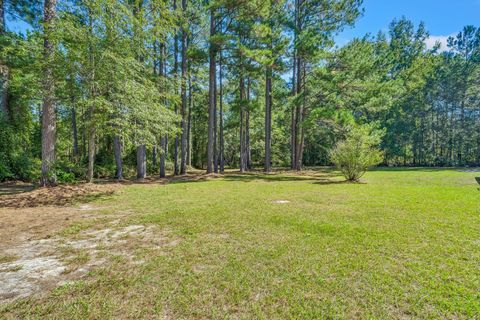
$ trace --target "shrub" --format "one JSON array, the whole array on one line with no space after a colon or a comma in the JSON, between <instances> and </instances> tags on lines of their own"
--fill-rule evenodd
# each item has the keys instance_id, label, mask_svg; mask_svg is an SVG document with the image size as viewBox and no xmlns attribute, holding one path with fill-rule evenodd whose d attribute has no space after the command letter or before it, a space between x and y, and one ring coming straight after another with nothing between
<instances>
[{"instance_id":1,"label":"shrub","mask_svg":"<svg viewBox=\"0 0 480 320\"><path fill-rule=\"evenodd\" d=\"M85 175L83 168L68 159L57 159L55 163L54 168L52 175L55 175L55 180L60 184L73 184L78 182L84 179Z\"/></svg>"},{"instance_id":2,"label":"shrub","mask_svg":"<svg viewBox=\"0 0 480 320\"><path fill-rule=\"evenodd\" d=\"M382 162L383 154L378 148L384 133L370 125L356 126L351 130L349 132L344 140L338 143L335 148L331 151L330 156L331 160L339 169L348 181L358 181L365 173L369 168L377 165Z\"/></svg>"}]
</instances>

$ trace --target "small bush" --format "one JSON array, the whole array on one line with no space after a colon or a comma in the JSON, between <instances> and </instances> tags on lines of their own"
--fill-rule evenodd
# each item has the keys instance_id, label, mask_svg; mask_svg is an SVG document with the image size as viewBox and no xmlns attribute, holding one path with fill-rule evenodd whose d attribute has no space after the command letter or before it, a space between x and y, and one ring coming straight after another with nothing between
<instances>
[{"instance_id":1,"label":"small bush","mask_svg":"<svg viewBox=\"0 0 480 320\"><path fill-rule=\"evenodd\" d=\"M348 181L358 181L365 173L369 168L377 165L382 162L383 154L378 148L379 145L383 136L383 132L369 125L355 127L347 134L346 139L338 143L329 155L332 161L339 169Z\"/></svg>"},{"instance_id":2,"label":"small bush","mask_svg":"<svg viewBox=\"0 0 480 320\"><path fill-rule=\"evenodd\" d=\"M67 159L60 159L55 162L54 170L51 174L55 176L55 180L60 184L72 184L77 183L83 179L85 175L84 171L81 167Z\"/></svg>"}]
</instances>

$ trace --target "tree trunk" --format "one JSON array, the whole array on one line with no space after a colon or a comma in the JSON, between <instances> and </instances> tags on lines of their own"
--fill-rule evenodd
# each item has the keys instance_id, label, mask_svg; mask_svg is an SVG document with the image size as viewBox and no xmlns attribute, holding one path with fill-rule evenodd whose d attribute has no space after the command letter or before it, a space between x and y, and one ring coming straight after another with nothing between
<instances>
[{"instance_id":1,"label":"tree trunk","mask_svg":"<svg viewBox=\"0 0 480 320\"><path fill-rule=\"evenodd\" d=\"M182 129L181 140L181 164L180 173L184 176L187 172L187 129L187 90L186 86L187 80L187 52L188 48L187 37L187 32L186 27L183 27L182 34L182 49L181 56L182 54L181 69L181 118L182 116L181 125ZM186 15L187 5L187 0L182 0L182 10L185 16Z\"/></svg>"},{"instance_id":2,"label":"tree trunk","mask_svg":"<svg viewBox=\"0 0 480 320\"><path fill-rule=\"evenodd\" d=\"M214 90L215 94L214 115L214 172L218 174L218 124L217 95L217 84L215 80L215 82Z\"/></svg>"},{"instance_id":3,"label":"tree trunk","mask_svg":"<svg viewBox=\"0 0 480 320\"><path fill-rule=\"evenodd\" d=\"M297 56L297 64L296 69L297 73L296 78L296 96L297 98L295 102L296 106L295 123L295 141L294 145L295 155L295 162L294 169L300 172L301 168L301 159L303 151L302 150L302 142L301 144L303 133L303 105L298 98L303 91L302 81L303 77L302 68L303 64L301 58Z\"/></svg>"},{"instance_id":4,"label":"tree trunk","mask_svg":"<svg viewBox=\"0 0 480 320\"><path fill-rule=\"evenodd\" d=\"M240 86L239 90L240 94L240 104L241 102L240 109L240 172L244 173L247 169L246 149L246 145L245 122L245 114L246 112L244 104L245 102L245 82L243 76L240 76Z\"/></svg>"},{"instance_id":5,"label":"tree trunk","mask_svg":"<svg viewBox=\"0 0 480 320\"><path fill-rule=\"evenodd\" d=\"M155 169L157 166L157 159L158 149L157 145L154 145L152 149L152 164Z\"/></svg>"},{"instance_id":6,"label":"tree trunk","mask_svg":"<svg viewBox=\"0 0 480 320\"><path fill-rule=\"evenodd\" d=\"M295 99L298 93L297 84L297 76L298 54L296 44L298 36L299 18L299 0L295 0L294 15L294 39L293 62L292 87L292 95ZM291 111L291 127L290 148L291 156L290 154L291 166L291 170L295 169L296 163L296 152L297 148L296 144L297 140L297 131L296 104L295 100Z\"/></svg>"},{"instance_id":7,"label":"tree trunk","mask_svg":"<svg viewBox=\"0 0 480 320\"><path fill-rule=\"evenodd\" d=\"M5 121L9 118L8 93L8 85L9 73L8 66L2 61L0 61L0 120L3 114ZM6 7L6 0L0 0L0 36L5 35L6 31L5 15Z\"/></svg>"},{"instance_id":8,"label":"tree trunk","mask_svg":"<svg viewBox=\"0 0 480 320\"><path fill-rule=\"evenodd\" d=\"M167 137L163 136L161 138L161 145L160 164L160 178L165 178L166 176L165 164L166 160L166 154L167 150L166 145L166 138Z\"/></svg>"},{"instance_id":9,"label":"tree trunk","mask_svg":"<svg viewBox=\"0 0 480 320\"><path fill-rule=\"evenodd\" d=\"M82 158L84 159L88 157L88 152L87 147L88 149L87 142L87 130L85 121L82 122L81 130L81 134L82 150ZM81 113L84 113L84 108L82 108Z\"/></svg>"},{"instance_id":10,"label":"tree trunk","mask_svg":"<svg viewBox=\"0 0 480 320\"><path fill-rule=\"evenodd\" d=\"M295 167L296 160L295 156L296 144L295 146L296 138L296 113L295 111L296 109L294 105L292 105L291 114L291 120L290 141L290 158L291 162L290 164L292 171Z\"/></svg>"},{"instance_id":11,"label":"tree trunk","mask_svg":"<svg viewBox=\"0 0 480 320\"><path fill-rule=\"evenodd\" d=\"M0 35L4 35L6 31L5 15L6 5L6 1L4 0L0 0Z\"/></svg>"},{"instance_id":12,"label":"tree trunk","mask_svg":"<svg viewBox=\"0 0 480 320\"><path fill-rule=\"evenodd\" d=\"M224 174L225 168L224 145L224 135L223 112L223 84L222 59L222 55L220 51L219 70L219 97L220 101L219 110L219 123L220 129L219 133L220 137L219 155L220 173Z\"/></svg>"},{"instance_id":13,"label":"tree trunk","mask_svg":"<svg viewBox=\"0 0 480 320\"><path fill-rule=\"evenodd\" d=\"M250 111L248 107L245 113L245 142L246 162L246 169L249 170L252 168L251 156L250 137ZM248 79L247 84L247 100L250 104L250 88L251 84L250 79Z\"/></svg>"},{"instance_id":14,"label":"tree trunk","mask_svg":"<svg viewBox=\"0 0 480 320\"><path fill-rule=\"evenodd\" d=\"M267 67L266 73L265 96L265 156L264 171L267 173L271 171L271 121L272 121L271 117L272 109L271 111L272 105L272 71L271 67Z\"/></svg>"},{"instance_id":15,"label":"tree trunk","mask_svg":"<svg viewBox=\"0 0 480 320\"><path fill-rule=\"evenodd\" d=\"M303 158L305 143L305 130L302 124L302 127L300 129L300 142L299 146L298 157L297 161L298 161L296 169L297 171L301 171L303 166ZM305 106L303 106L302 111L302 123L305 118Z\"/></svg>"},{"instance_id":16,"label":"tree trunk","mask_svg":"<svg viewBox=\"0 0 480 320\"><path fill-rule=\"evenodd\" d=\"M88 183L93 182L95 154L96 150L95 141L96 130L94 120L95 105L91 104L88 108L88 124L86 127L86 133L88 137L88 155L87 175L86 179ZM89 58L91 71L90 86L90 97L93 101L96 96L96 89L95 85L96 69L95 62L96 64L95 56L93 50L93 45L91 42L91 38L93 35L93 21L92 14L91 10L88 10L88 14L89 26L88 30L89 42Z\"/></svg>"},{"instance_id":17,"label":"tree trunk","mask_svg":"<svg viewBox=\"0 0 480 320\"><path fill-rule=\"evenodd\" d=\"M76 110L75 106L72 105L72 121L73 141L73 154L75 161L77 161L79 156L78 136L77 122L76 115ZM72 104L73 102L73 97L72 99Z\"/></svg>"},{"instance_id":18,"label":"tree trunk","mask_svg":"<svg viewBox=\"0 0 480 320\"><path fill-rule=\"evenodd\" d=\"M188 82L189 83L188 88L189 86L188 103L189 107L188 108L187 131L187 166L190 167L192 166L192 156L191 158L192 152L192 136L191 138L192 125L191 121L192 121L193 99L193 90L192 86L191 77L189 77Z\"/></svg>"},{"instance_id":19,"label":"tree trunk","mask_svg":"<svg viewBox=\"0 0 480 320\"><path fill-rule=\"evenodd\" d=\"M210 26L210 34L209 57L209 101L208 124L208 132L207 155L207 173L212 173L214 169L214 137L215 113L216 105L215 107L216 99L215 95L216 77L216 45L213 43L212 38L216 33L216 29L215 12L213 8L211 9Z\"/></svg>"},{"instance_id":20,"label":"tree trunk","mask_svg":"<svg viewBox=\"0 0 480 320\"><path fill-rule=\"evenodd\" d=\"M463 95L462 100L460 104L460 128L458 131L460 132L459 137L460 135L460 139L458 139L458 165L464 165L465 160L464 159L465 155L464 154L464 145L465 147L464 140L468 137L465 137L465 108L466 92L464 92Z\"/></svg>"},{"instance_id":21,"label":"tree trunk","mask_svg":"<svg viewBox=\"0 0 480 320\"><path fill-rule=\"evenodd\" d=\"M161 136L160 149L160 178L165 178L166 176L166 171L165 164L166 166L167 144L167 139L166 135ZM160 56L159 75L161 78L161 83L165 83L163 78L166 73L165 67L166 68L165 58L166 54L165 49L166 51L165 44L161 42L160 47ZM163 92L164 88L163 86L159 89Z\"/></svg>"},{"instance_id":22,"label":"tree trunk","mask_svg":"<svg viewBox=\"0 0 480 320\"><path fill-rule=\"evenodd\" d=\"M292 153L291 157L292 163L292 169L301 170L304 144L304 130L303 126L304 116L304 105L299 101L298 97L303 93L304 89L303 83L304 79L303 69L304 65L303 60L297 48L294 49L294 66L293 70L294 74L293 94L295 98L292 113L291 143L292 145L291 149ZM295 0L295 24L294 37L297 39L302 30L301 18L302 14L301 10L302 10L304 0Z\"/></svg>"},{"instance_id":23,"label":"tree trunk","mask_svg":"<svg viewBox=\"0 0 480 320\"><path fill-rule=\"evenodd\" d=\"M114 137L114 152L116 167L116 173L115 178L119 180L123 180L123 173L122 152L122 148L120 136L116 135Z\"/></svg>"},{"instance_id":24,"label":"tree trunk","mask_svg":"<svg viewBox=\"0 0 480 320\"><path fill-rule=\"evenodd\" d=\"M87 178L86 176L87 183L91 183L93 182L94 172L95 149L95 128L92 126L89 131L88 136L88 159L87 174Z\"/></svg>"},{"instance_id":25,"label":"tree trunk","mask_svg":"<svg viewBox=\"0 0 480 320\"><path fill-rule=\"evenodd\" d=\"M305 117L306 110L305 109L305 97L303 97L303 101L297 103L297 116L296 114L297 122L297 126L296 131L298 135L296 138L296 159L295 170L300 171L302 170L303 155L304 147L305 136L305 132L303 124ZM305 90L305 67L302 59L298 59L297 73L297 88L298 94L302 94Z\"/></svg>"},{"instance_id":26,"label":"tree trunk","mask_svg":"<svg viewBox=\"0 0 480 320\"><path fill-rule=\"evenodd\" d=\"M174 175L179 175L180 171L178 160L179 154L179 138L178 133L175 134L174 147L174 157L173 161L174 163ZM174 40L174 73L175 83L177 83L178 77L178 50L179 52L178 45L178 35L179 34L175 33ZM175 103L174 108L175 115L176 114L178 114L178 108L177 103ZM174 0L174 9L175 11L177 7L177 3L176 0ZM175 86L175 93L178 94L178 88L179 87ZM182 127L182 122L181 125Z\"/></svg>"},{"instance_id":27,"label":"tree trunk","mask_svg":"<svg viewBox=\"0 0 480 320\"><path fill-rule=\"evenodd\" d=\"M141 145L137 147L137 179L141 181L145 179L146 177L146 147L145 145Z\"/></svg>"},{"instance_id":28,"label":"tree trunk","mask_svg":"<svg viewBox=\"0 0 480 320\"><path fill-rule=\"evenodd\" d=\"M54 27L53 23L56 15L56 0L45 0L44 5L44 54L45 66L43 76L43 84L44 94L42 110L42 171L41 186L50 186L56 184L56 177L52 171L53 164L55 160L56 119L55 116L55 86L53 72L52 61L55 49L53 40L50 37Z\"/></svg>"}]
</instances>

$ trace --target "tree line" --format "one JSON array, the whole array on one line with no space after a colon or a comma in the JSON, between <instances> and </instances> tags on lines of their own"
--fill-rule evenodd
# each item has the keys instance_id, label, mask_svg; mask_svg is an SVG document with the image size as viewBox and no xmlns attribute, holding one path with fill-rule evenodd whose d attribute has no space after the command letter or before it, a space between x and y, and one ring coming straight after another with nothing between
<instances>
[{"instance_id":1,"label":"tree line","mask_svg":"<svg viewBox=\"0 0 480 320\"><path fill-rule=\"evenodd\" d=\"M361 0L270 0L266 1L196 0L61 0L0 0L0 72L1 96L0 179L40 180L42 185L52 185L59 181L92 180L96 177L136 177L143 180L148 175L184 175L192 166L210 173L223 173L226 168L238 168L242 173L257 167L269 172L274 165L297 170L310 166L331 164L330 151L356 126L368 125L384 132L381 144L384 165L454 166L480 163L480 130L478 98L480 29L469 25L448 40L448 48L427 49L425 42L429 35L423 23L417 26L405 18L392 21L388 32L365 36L340 47L335 42L335 36L345 28L353 26L363 11ZM8 24L19 19L29 26L24 34L9 31Z\"/></svg>"}]
</instances>

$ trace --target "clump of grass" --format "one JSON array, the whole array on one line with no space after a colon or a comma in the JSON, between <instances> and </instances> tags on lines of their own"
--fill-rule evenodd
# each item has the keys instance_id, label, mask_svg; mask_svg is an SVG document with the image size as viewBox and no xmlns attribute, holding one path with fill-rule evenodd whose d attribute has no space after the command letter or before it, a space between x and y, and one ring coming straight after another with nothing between
<instances>
[{"instance_id":1,"label":"clump of grass","mask_svg":"<svg viewBox=\"0 0 480 320\"><path fill-rule=\"evenodd\" d=\"M6 266L8 267L1 269L3 268L0 268L0 272L15 272L19 271L23 269L23 266L21 265L13 265L9 266Z\"/></svg>"},{"instance_id":2,"label":"clump of grass","mask_svg":"<svg viewBox=\"0 0 480 320\"><path fill-rule=\"evenodd\" d=\"M59 236L66 237L70 237L76 235L85 230L86 230L91 227L92 224L91 223L81 222L76 222L78 223L74 223L68 227L59 232Z\"/></svg>"},{"instance_id":3,"label":"clump of grass","mask_svg":"<svg viewBox=\"0 0 480 320\"><path fill-rule=\"evenodd\" d=\"M3 263L9 263L14 261L18 259L18 257L14 255L10 255L0 254L0 264Z\"/></svg>"},{"instance_id":4,"label":"clump of grass","mask_svg":"<svg viewBox=\"0 0 480 320\"><path fill-rule=\"evenodd\" d=\"M80 267L88 263L91 258L89 252L85 249L80 249L74 248L70 246L63 246L59 248L60 250L60 255L61 259L66 266L67 267L63 273L68 274L76 270Z\"/></svg>"}]
</instances>

